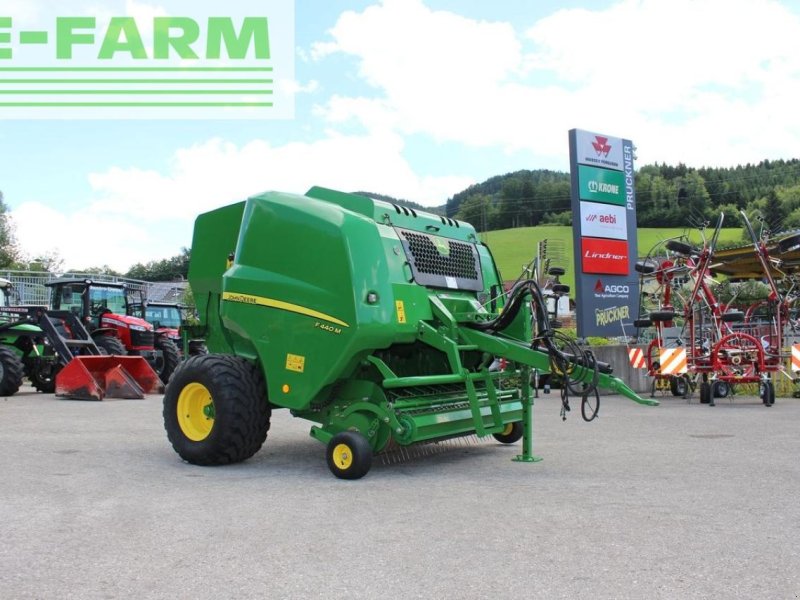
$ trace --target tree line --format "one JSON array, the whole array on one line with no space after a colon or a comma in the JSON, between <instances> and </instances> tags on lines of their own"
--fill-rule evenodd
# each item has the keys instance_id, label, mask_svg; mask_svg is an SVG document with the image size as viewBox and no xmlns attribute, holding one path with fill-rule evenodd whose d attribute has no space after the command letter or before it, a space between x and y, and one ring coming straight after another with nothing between
<instances>
[{"instance_id":1,"label":"tree line","mask_svg":"<svg viewBox=\"0 0 800 600\"><path fill-rule=\"evenodd\" d=\"M658 164L642 166L636 173L635 186L637 205L637 223L639 227L695 227L705 222L714 222L721 211L725 212L725 226L741 226L739 211L743 210L750 215L761 215L772 233L800 227L800 159L759 162L727 168L705 167L697 169L681 164L676 165ZM548 170L522 170L490 178L452 196L445 205L445 215L469 222L482 231L548 224L571 225L570 174Z\"/></svg>"}]
</instances>

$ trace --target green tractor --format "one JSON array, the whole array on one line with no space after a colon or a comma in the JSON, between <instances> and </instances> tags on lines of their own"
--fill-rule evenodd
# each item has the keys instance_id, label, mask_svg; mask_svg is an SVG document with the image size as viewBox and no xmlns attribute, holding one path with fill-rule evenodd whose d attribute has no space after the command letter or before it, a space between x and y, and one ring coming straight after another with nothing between
<instances>
[{"instance_id":1,"label":"green tractor","mask_svg":"<svg viewBox=\"0 0 800 600\"><path fill-rule=\"evenodd\" d=\"M28 316L30 308L17 306L18 299L12 283L5 279L0 279L0 396L9 396L15 394L23 383L23 377L28 377L33 387L40 392L51 393L55 390L55 377L60 367L58 360L41 328L31 322Z\"/></svg>"},{"instance_id":2,"label":"green tractor","mask_svg":"<svg viewBox=\"0 0 800 600\"><path fill-rule=\"evenodd\" d=\"M266 439L272 410L283 408L312 423L310 435L325 445L327 466L336 477L355 480L369 472L374 454L471 435L492 436L502 444L522 440L521 463L538 461L532 453L532 371L561 373L565 391L591 402L600 386L642 404L657 405L655 401L641 399L594 356L551 327L545 299L534 278L519 281L507 294L490 252L469 224L369 198L313 187L305 196L270 192L199 216L195 224L189 278L210 355L190 357L176 369L165 391L163 416L169 441L181 458L195 465L219 465L246 460L259 450ZM510 365L504 372L489 368L500 357Z\"/></svg>"}]
</instances>

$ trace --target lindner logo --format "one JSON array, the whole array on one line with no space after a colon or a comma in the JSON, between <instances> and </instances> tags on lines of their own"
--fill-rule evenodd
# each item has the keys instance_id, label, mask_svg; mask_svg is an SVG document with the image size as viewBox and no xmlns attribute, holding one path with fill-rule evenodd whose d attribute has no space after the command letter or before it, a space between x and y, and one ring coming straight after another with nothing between
<instances>
[{"instance_id":1,"label":"lindner logo","mask_svg":"<svg viewBox=\"0 0 800 600\"><path fill-rule=\"evenodd\" d=\"M157 9L142 11L137 3L106 0L101 11L93 0L61 0L46 12L26 12L22 3L0 4L0 118L242 118L253 119L293 117L292 95L279 83L294 79L294 9L292 0L238 0L221 8L220 2L161 0Z\"/></svg>"},{"instance_id":2,"label":"lindner logo","mask_svg":"<svg viewBox=\"0 0 800 600\"><path fill-rule=\"evenodd\" d=\"M612 148L608 143L608 137L599 136L595 136L595 141L591 143L593 147L598 156L607 157Z\"/></svg>"},{"instance_id":3,"label":"lindner logo","mask_svg":"<svg viewBox=\"0 0 800 600\"><path fill-rule=\"evenodd\" d=\"M581 237L581 264L583 273L619 275L629 275L629 269L628 242L623 240L585 237Z\"/></svg>"}]
</instances>

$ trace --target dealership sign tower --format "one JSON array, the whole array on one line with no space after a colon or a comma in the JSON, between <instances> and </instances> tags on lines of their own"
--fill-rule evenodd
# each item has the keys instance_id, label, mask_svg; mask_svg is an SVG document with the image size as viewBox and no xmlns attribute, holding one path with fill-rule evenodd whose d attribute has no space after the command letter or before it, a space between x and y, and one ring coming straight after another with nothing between
<instances>
[{"instance_id":1,"label":"dealership sign tower","mask_svg":"<svg viewBox=\"0 0 800 600\"><path fill-rule=\"evenodd\" d=\"M634 270L637 255L636 212L633 165L633 146L632 141L574 129L569 134L575 267L577 328L579 337L628 335L638 309L639 296L638 283Z\"/></svg>"}]
</instances>

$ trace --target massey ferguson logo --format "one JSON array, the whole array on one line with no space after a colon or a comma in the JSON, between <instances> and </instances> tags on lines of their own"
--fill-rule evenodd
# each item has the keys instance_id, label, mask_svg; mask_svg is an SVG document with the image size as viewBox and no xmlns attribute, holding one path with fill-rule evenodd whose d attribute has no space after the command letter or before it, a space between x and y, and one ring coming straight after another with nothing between
<instances>
[{"instance_id":1,"label":"massey ferguson logo","mask_svg":"<svg viewBox=\"0 0 800 600\"><path fill-rule=\"evenodd\" d=\"M595 136L595 141L591 143L597 155L598 156L607 157L612 148L608 143L608 138L600 136Z\"/></svg>"}]
</instances>

